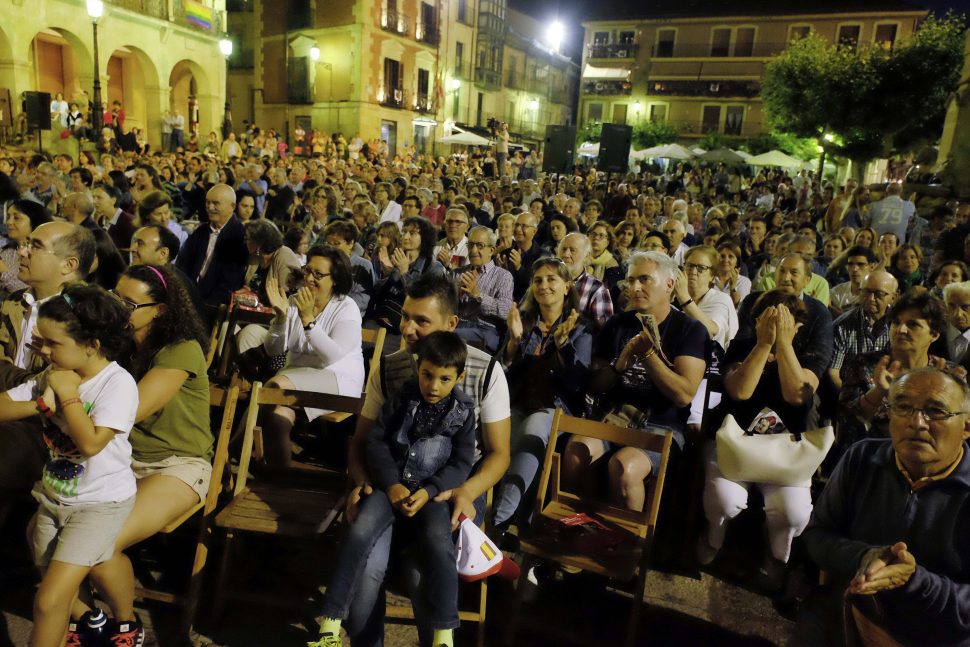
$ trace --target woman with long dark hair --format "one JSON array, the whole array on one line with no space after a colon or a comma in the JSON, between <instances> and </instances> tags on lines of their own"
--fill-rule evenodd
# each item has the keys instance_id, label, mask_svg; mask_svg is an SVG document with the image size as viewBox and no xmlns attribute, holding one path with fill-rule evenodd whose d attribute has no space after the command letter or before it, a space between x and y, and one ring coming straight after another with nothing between
<instances>
[{"instance_id":1,"label":"woman with long dark hair","mask_svg":"<svg viewBox=\"0 0 970 647\"><path fill-rule=\"evenodd\" d=\"M126 365L137 382L139 398L135 422L129 437L132 450L132 468L138 481L135 504L116 541L114 557L92 569L92 582L109 603L115 620L136 626L133 606L135 594L132 566L123 550L152 536L204 499L208 489L214 440L209 425L209 389L205 356L207 334L180 278L165 267L145 264L131 267L120 278L113 294L128 309L135 347ZM72 610L72 618L77 619L90 608L90 597L82 588L82 595Z\"/></svg>"}]
</instances>

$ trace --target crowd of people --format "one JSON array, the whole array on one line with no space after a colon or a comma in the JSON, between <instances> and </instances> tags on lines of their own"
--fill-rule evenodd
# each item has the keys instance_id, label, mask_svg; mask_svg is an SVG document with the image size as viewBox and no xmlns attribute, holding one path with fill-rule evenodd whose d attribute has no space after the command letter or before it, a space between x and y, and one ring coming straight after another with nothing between
<instances>
[{"instance_id":1,"label":"crowd of people","mask_svg":"<svg viewBox=\"0 0 970 647\"><path fill-rule=\"evenodd\" d=\"M835 593L871 594L864 610L905 642L964 645L970 638L970 526L967 520L970 336L970 202L919 206L893 182L879 188L823 180L810 172L672 164L613 178L586 168L565 176L538 175L535 155L390 155L385 145L304 132L298 155L270 147L256 127L196 151L186 149L173 113L165 150L47 156L0 151L0 192L5 228L0 257L0 487L6 505L28 491L40 504L29 533L42 576L34 607L34 645L83 645L83 627L106 620L92 600L91 583L108 603L116 645L144 635L134 612L134 576L125 549L152 535L206 497L213 438L208 425L207 329L220 305L263 307L272 322L223 332L239 351L239 375L276 386L365 397L346 460L353 486L345 515L350 531L327 597L318 645L337 645L345 629L355 645L379 645L383 631L383 579L390 563L403 567L408 582L432 582L412 590L422 643L451 646L458 620L452 528L460 516L482 520L486 493L494 488L494 540L507 547L527 528L555 410L674 438L674 464L700 456L706 528L689 541L698 564L711 564L723 547L728 524L747 508L753 489L763 499L769 543L761 562L767 590L785 591L796 541L835 579ZM560 449L562 485L641 510L660 455L571 436ZM730 423L747 435L792 434L796 439L832 424L836 442L819 457L814 480L794 482L777 463L778 477L749 480L725 468L714 432ZM277 407L263 416L267 475L290 466L293 428L326 412ZM804 600L792 644L834 644L843 628L841 608L820 590ZM388 331L379 371L365 372L363 329ZM395 532L419 544L422 559L392 543Z\"/></svg>"}]
</instances>

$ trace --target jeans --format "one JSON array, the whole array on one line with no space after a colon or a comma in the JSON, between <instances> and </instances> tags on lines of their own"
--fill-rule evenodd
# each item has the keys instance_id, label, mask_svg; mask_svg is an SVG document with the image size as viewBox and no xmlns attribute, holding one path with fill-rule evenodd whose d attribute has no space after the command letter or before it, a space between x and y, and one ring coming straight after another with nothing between
<instances>
[{"instance_id":1,"label":"jeans","mask_svg":"<svg viewBox=\"0 0 970 647\"><path fill-rule=\"evenodd\" d=\"M383 647L386 600L384 585L385 578L392 553L401 560L404 583L411 598L419 635L420 646L431 647L434 626L424 589L434 586L422 572L418 555L407 549L408 537L393 536L392 528L388 527L375 535L371 543L371 549L358 579L356 589L353 593L344 626L350 636L352 647ZM475 503L477 520L481 520L485 507L485 496L480 496ZM457 575L453 580L455 585L453 600L457 601ZM448 510L450 523L450 505L443 502L442 507ZM456 560L452 548L452 565ZM354 525L360 522L359 517Z\"/></svg>"},{"instance_id":2,"label":"jeans","mask_svg":"<svg viewBox=\"0 0 970 647\"><path fill-rule=\"evenodd\" d=\"M501 341L498 330L494 326L483 323L479 321L461 319L454 332L467 343L473 345L479 345L486 352L494 354L498 351Z\"/></svg>"},{"instance_id":3,"label":"jeans","mask_svg":"<svg viewBox=\"0 0 970 647\"><path fill-rule=\"evenodd\" d=\"M336 569L326 592L322 611L325 616L349 620L351 604L360 586L370 580L365 572L369 556L386 532L394 526L416 540L419 551L421 573L427 580L426 595L423 600L427 605L427 621L432 629L452 629L459 625L457 605L458 586L455 547L451 531L450 504L430 501L412 518L398 517L385 492L376 491L362 501L357 519L349 526L341 547Z\"/></svg>"},{"instance_id":4,"label":"jeans","mask_svg":"<svg viewBox=\"0 0 970 647\"><path fill-rule=\"evenodd\" d=\"M512 433L513 450L510 465L499 489L498 501L495 513L495 524L500 525L511 520L516 516L522 518L532 511L529 501L522 507L522 498L532 491L532 486L536 476L543 463L547 446L551 433L551 428L555 410L550 408L539 410L524 417L520 413L513 410Z\"/></svg>"}]
</instances>

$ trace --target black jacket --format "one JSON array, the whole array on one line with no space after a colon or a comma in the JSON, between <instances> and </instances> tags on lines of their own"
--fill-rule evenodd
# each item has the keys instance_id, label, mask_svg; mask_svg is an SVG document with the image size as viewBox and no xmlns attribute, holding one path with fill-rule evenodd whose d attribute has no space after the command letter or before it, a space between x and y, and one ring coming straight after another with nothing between
<instances>
[{"instance_id":1,"label":"black jacket","mask_svg":"<svg viewBox=\"0 0 970 647\"><path fill-rule=\"evenodd\" d=\"M234 215L220 231L214 247L212 260L205 276L198 278L205 261L211 229L207 223L200 224L184 243L176 261L176 266L197 284L203 303L211 305L228 304L232 292L242 287L248 258L248 252L244 240L244 227Z\"/></svg>"}]
</instances>

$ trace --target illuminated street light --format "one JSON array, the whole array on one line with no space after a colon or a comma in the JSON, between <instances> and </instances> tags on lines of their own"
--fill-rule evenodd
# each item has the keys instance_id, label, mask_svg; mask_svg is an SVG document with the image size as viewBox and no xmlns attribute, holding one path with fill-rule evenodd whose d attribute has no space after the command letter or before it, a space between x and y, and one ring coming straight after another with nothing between
<instances>
[{"instance_id":1,"label":"illuminated street light","mask_svg":"<svg viewBox=\"0 0 970 647\"><path fill-rule=\"evenodd\" d=\"M533 110L537 110L539 106L539 101L536 99L532 99L530 102L530 108Z\"/></svg>"},{"instance_id":2,"label":"illuminated street light","mask_svg":"<svg viewBox=\"0 0 970 647\"><path fill-rule=\"evenodd\" d=\"M564 26L558 21L553 21L549 26L546 33L546 39L549 45L552 50L558 52L560 48L564 35Z\"/></svg>"},{"instance_id":3,"label":"illuminated street light","mask_svg":"<svg viewBox=\"0 0 970 647\"><path fill-rule=\"evenodd\" d=\"M94 76L93 87L92 126L96 140L100 145L103 122L103 112L99 66L98 41L98 21L103 16L104 6L102 0L87 0L87 13L92 20L93 30Z\"/></svg>"},{"instance_id":4,"label":"illuminated street light","mask_svg":"<svg viewBox=\"0 0 970 647\"><path fill-rule=\"evenodd\" d=\"M321 53L319 47L313 46L310 50L310 57L314 62L319 61Z\"/></svg>"},{"instance_id":5,"label":"illuminated street light","mask_svg":"<svg viewBox=\"0 0 970 647\"><path fill-rule=\"evenodd\" d=\"M453 78L450 83L450 87L452 91L456 91L460 89L461 85L462 84L460 79L456 78Z\"/></svg>"},{"instance_id":6,"label":"illuminated street light","mask_svg":"<svg viewBox=\"0 0 970 647\"><path fill-rule=\"evenodd\" d=\"M224 37L218 42L219 49L226 60L226 92L224 112L224 120L222 126L222 130L223 140L228 139L229 135L232 131L232 124L230 100L229 67L229 58L232 54L233 50L233 43L228 37Z\"/></svg>"}]
</instances>

